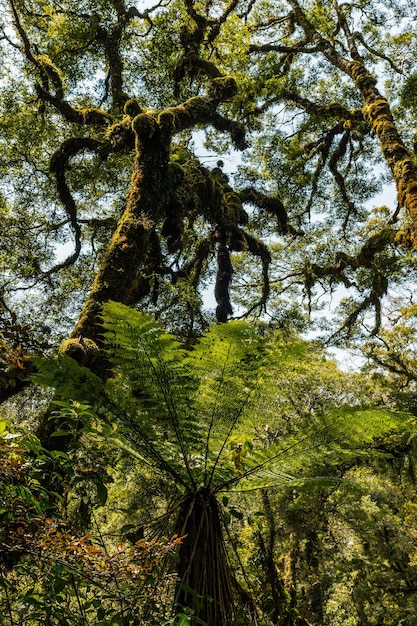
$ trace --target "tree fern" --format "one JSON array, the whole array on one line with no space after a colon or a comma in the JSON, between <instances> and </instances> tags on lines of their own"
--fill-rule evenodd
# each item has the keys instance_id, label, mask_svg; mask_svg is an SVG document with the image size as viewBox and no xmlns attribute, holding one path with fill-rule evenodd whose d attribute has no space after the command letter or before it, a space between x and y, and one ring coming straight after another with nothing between
<instances>
[{"instance_id":1,"label":"tree fern","mask_svg":"<svg viewBox=\"0 0 417 626\"><path fill-rule=\"evenodd\" d=\"M356 458L374 438L390 431L410 419L407 414L384 408L343 407L320 414L310 413L271 443L262 438L259 433L273 415L278 374L289 370L308 357L308 345L302 342L268 344L243 321L216 325L190 349L186 349L149 316L111 301L103 307L104 342L113 374L105 384L67 357L41 364L38 379L56 387L61 395L91 402L99 416L118 425L116 438L119 446L141 462L149 463L178 489L176 531L189 537L180 548L178 572L180 578L176 596L179 606L191 606L199 617L211 626L231 625L233 618L230 576L222 534L221 507L215 499L219 492L257 489L279 484L311 480L312 472Z\"/></svg>"}]
</instances>

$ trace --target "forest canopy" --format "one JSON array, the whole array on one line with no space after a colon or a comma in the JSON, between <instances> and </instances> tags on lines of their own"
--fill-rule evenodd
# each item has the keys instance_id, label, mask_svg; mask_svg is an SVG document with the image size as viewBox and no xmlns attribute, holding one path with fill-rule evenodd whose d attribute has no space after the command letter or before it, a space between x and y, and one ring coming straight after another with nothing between
<instances>
[{"instance_id":1,"label":"forest canopy","mask_svg":"<svg viewBox=\"0 0 417 626\"><path fill-rule=\"evenodd\" d=\"M332 333L342 328L343 338L364 326L375 335L382 326L381 304L389 293L395 293L397 316L409 302L414 274L417 181L414 167L415 81L413 70L413 3L359 3L236 2L224 3L164 2L144 7L117 2L91 3L5 3L3 10L1 104L2 254L4 325L15 326L13 311L28 335L21 340L53 344L69 335L94 339L98 305L110 299L150 310L185 337L197 335L210 321L250 315L304 328L326 293L341 301ZM216 297L215 312L204 304ZM388 185L396 186L396 198L386 191Z\"/></svg>"},{"instance_id":2,"label":"forest canopy","mask_svg":"<svg viewBox=\"0 0 417 626\"><path fill-rule=\"evenodd\" d=\"M91 558L91 585L98 590L98 562L120 558L101 544L96 553L80 529L91 529L94 509L106 506L110 481L121 491L124 470L132 481L140 474L148 493L132 488L125 510L136 507L133 526L146 512L146 497L157 498L159 514L174 497L178 516L141 554L127 550L121 571L130 579L135 562L142 581L149 558L160 585L161 604L144 584L142 614L123 597L135 617L93 615L76 592L54 623L152 623L150 615L218 626L237 620L265 620L265 624L412 624L416 614L414 530L414 429L416 365L417 138L416 3L412 0L393 1L281 0L161 0L157 2L0 0L0 400L5 418L0 431L5 467L2 477L8 493L1 509L15 539L20 515L37 535L33 551L47 531L42 499L51 507L60 547L79 541ZM220 595L197 585L198 571L183 539L196 511L208 511L204 535L212 537L222 564ZM334 433L304 467L272 468L274 446L314 439L321 427ZM238 484L247 464L267 470L256 486L262 492L251 500L221 501L219 485ZM366 365L363 374L343 374L327 359L323 346L359 349ZM256 432L239 430L251 393L264 384L269 404L256 414ZM95 447L103 451L103 460L77 493L74 468ZM47 579L57 593L83 584L81 573L65 560L60 581L56 570ZM17 557L6 556L0 583L11 590L5 576L27 563L28 546L23 542ZM181 586L160 563L173 551L179 556ZM247 563L248 578L228 579L233 558ZM284 490L271 492L270 472L282 472L290 482ZM11 624L17 623L13 603L22 591L18 582L6 598ZM339 555L342 564L326 580L332 550ZM12 504L14 496L28 502L28 519ZM262 368L272 353L275 387ZM206 449L200 451L193 437L207 429ZM200 385L208 407L190 403ZM371 536L369 525L377 518L382 546ZM224 543L228 531L230 543L250 546L241 555ZM205 357L210 344L224 370ZM360 502L351 520L347 515L356 492ZM127 472L121 450L136 459ZM344 419L352 425L352 442L341 426ZM256 574L255 551L259 550L263 574ZM267 590L256 608L254 598L265 583ZM120 581L112 578L111 593L117 597ZM240 506L250 511L245 528ZM34 563L24 576L39 576ZM68 515L72 536L64 538ZM395 585L401 589L400 599L392 599ZM106 529L105 513L95 527ZM81 615L70 618L75 603ZM378 609L378 588L385 590ZM360 442L374 450L368 457ZM244 618L235 606L247 606ZM109 534L121 520L111 520ZM226 398L229 384L235 399ZM188 415L190 434L182 421ZM339 600L344 610L335 617Z\"/></svg>"}]
</instances>

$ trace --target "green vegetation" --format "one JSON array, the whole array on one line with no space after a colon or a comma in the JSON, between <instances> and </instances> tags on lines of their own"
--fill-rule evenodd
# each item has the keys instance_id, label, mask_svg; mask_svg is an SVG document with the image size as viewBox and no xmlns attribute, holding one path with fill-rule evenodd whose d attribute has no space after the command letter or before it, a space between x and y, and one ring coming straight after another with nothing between
<instances>
[{"instance_id":1,"label":"green vegetation","mask_svg":"<svg viewBox=\"0 0 417 626\"><path fill-rule=\"evenodd\" d=\"M259 0L161 0L154 3L119 0L0 0L0 621L6 625L339 626L414 625L417 620L416 380L417 120L415 1ZM340 371L328 354L332 347L356 354L356 372Z\"/></svg>"}]
</instances>

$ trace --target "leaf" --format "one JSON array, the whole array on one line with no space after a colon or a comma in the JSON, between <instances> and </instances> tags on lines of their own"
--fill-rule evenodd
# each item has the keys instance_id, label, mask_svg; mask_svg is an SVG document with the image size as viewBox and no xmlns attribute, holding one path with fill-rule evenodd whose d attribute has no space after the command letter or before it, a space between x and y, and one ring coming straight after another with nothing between
<instances>
[{"instance_id":1,"label":"leaf","mask_svg":"<svg viewBox=\"0 0 417 626\"><path fill-rule=\"evenodd\" d=\"M6 440L10 440L23 437L21 433L6 433L3 438Z\"/></svg>"},{"instance_id":2,"label":"leaf","mask_svg":"<svg viewBox=\"0 0 417 626\"><path fill-rule=\"evenodd\" d=\"M103 506L106 504L108 496L108 492L107 488L105 484L99 481L97 483L96 481L96 486L98 499L101 505Z\"/></svg>"},{"instance_id":3,"label":"leaf","mask_svg":"<svg viewBox=\"0 0 417 626\"><path fill-rule=\"evenodd\" d=\"M56 576L53 581L54 589L55 594L59 594L62 590L63 591L66 586L67 582L62 578L58 576Z\"/></svg>"},{"instance_id":4,"label":"leaf","mask_svg":"<svg viewBox=\"0 0 417 626\"><path fill-rule=\"evenodd\" d=\"M174 626L189 626L191 625L191 621L190 617L182 613L181 614L177 614L174 620L173 625Z\"/></svg>"}]
</instances>

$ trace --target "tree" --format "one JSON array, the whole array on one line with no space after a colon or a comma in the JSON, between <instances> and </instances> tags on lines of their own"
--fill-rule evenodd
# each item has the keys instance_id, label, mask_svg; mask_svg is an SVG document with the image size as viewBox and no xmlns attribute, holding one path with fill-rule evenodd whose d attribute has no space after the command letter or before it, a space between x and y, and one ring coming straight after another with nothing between
<instances>
[{"instance_id":1,"label":"tree","mask_svg":"<svg viewBox=\"0 0 417 626\"><path fill-rule=\"evenodd\" d=\"M359 395L350 390L357 406L337 406L350 396L347 387L337 402L330 403L333 409L322 412L327 400L321 392L321 406L314 407L314 399L292 419L278 410L277 405L284 403L276 389L277 376L298 366L302 370L308 346L301 342L271 341L253 331L246 322L234 322L215 326L188 350L149 317L118 303L105 304L101 315L105 331L104 340L113 373L105 385L85 367L78 366L66 355L37 364L40 371L35 380L55 387L61 398L89 400L100 421L107 425L102 434L108 446L112 442L170 486L170 503L163 517L165 527L170 517L174 518L171 534L184 538L179 547L176 569L178 577L174 601L179 611L191 612L193 625L202 621L210 626L237 623L240 608L235 599L239 584L231 569L226 549L221 495L257 490L288 483L294 488L318 477L324 469L327 478L334 477L334 467L350 466L374 438L408 423L409 415L383 407L366 408L359 404ZM295 601L287 608L284 601L276 609L276 619L286 626L309 623L298 620ZM231 506L232 514L243 520L244 515ZM68 419L67 431L79 420ZM296 384L288 382L291 392L297 394ZM223 505L228 503L228 497L223 497Z\"/></svg>"},{"instance_id":2,"label":"tree","mask_svg":"<svg viewBox=\"0 0 417 626\"><path fill-rule=\"evenodd\" d=\"M397 287L414 273L414 224L416 181L411 148L415 108L411 59L405 57L414 44L414 34L405 27L413 5L402 6L316 2L308 6L298 2L205 4L178 1L141 10L122 2L49 5L12 0L4 6L2 108L2 158L4 245L4 297L3 398L20 389L19 350L55 342L70 332L72 353L86 359L84 342L95 341L100 348L97 314L102 302L112 298L129 305L141 304L168 320L179 319L183 336L197 333L208 324L201 303L201 287L215 275L216 317L225 322L232 314L231 287L241 305L248 298L247 279L251 257L262 267L250 284L249 311L264 311L271 291L270 270L273 261L273 291L279 298L271 312L284 320L287 303L280 295L293 288L292 298L311 300L341 284L353 294L344 306L344 328L350 330L372 306L375 310L374 333L381 324L381 301L390 286ZM235 182L218 166L204 165L195 136L200 129L205 130L209 149L219 157L229 150L242 151L243 162ZM389 177L397 184L398 208L370 212L366 205ZM385 96L375 86L382 67L389 84ZM396 25L388 37L388 23ZM386 41L383 50L375 41Z\"/></svg>"},{"instance_id":3,"label":"tree","mask_svg":"<svg viewBox=\"0 0 417 626\"><path fill-rule=\"evenodd\" d=\"M110 299L151 312L190 346L214 319L222 325L234 316L269 319L288 331L308 327L308 314L319 312L321 300L344 291L335 328L327 322L328 340L345 342L356 333L355 341L371 335L369 355L412 381L413 368L390 350L383 323L412 312L415 296L399 293L415 279L417 189L413 131L416 116L415 35L407 20L415 14L415 3L368 2L237 0L225 2L173 0L145 8L119 0L47 3L36 0L2 0L0 157L2 234L1 245L2 282L1 287L0 401L13 397L25 387L38 364L32 355L57 350L76 361L65 363L70 375L81 365L105 384L112 370L103 342L101 308ZM66 418L60 415L56 423L47 411L38 431L44 444L65 453L74 436L51 437L65 429ZM369 208L388 181L396 185L397 205ZM203 292L214 283L215 314L204 309ZM231 156L239 162L233 169Z\"/></svg>"}]
</instances>

